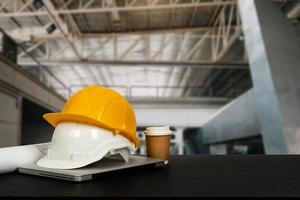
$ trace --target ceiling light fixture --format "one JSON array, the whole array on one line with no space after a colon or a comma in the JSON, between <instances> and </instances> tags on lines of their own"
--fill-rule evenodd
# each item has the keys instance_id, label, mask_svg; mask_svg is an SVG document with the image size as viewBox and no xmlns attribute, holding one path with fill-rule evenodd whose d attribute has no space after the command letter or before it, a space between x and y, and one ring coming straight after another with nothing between
<instances>
[{"instance_id":1,"label":"ceiling light fixture","mask_svg":"<svg viewBox=\"0 0 300 200\"><path fill-rule=\"evenodd\" d=\"M33 3L33 5L37 10L43 7L44 5L43 1L41 0L34 0Z\"/></svg>"},{"instance_id":2,"label":"ceiling light fixture","mask_svg":"<svg viewBox=\"0 0 300 200\"><path fill-rule=\"evenodd\" d=\"M56 26L53 24L49 25L46 29L46 30L48 34L52 34L56 29Z\"/></svg>"}]
</instances>

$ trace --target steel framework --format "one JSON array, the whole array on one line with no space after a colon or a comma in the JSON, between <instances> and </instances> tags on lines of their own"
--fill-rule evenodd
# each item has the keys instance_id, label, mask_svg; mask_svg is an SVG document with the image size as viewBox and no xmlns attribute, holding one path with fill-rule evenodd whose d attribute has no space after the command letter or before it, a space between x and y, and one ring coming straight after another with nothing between
<instances>
[{"instance_id":1,"label":"steel framework","mask_svg":"<svg viewBox=\"0 0 300 200\"><path fill-rule=\"evenodd\" d=\"M189 64L210 64L221 63L225 55L240 36L242 31L239 18L239 14L234 1L214 1L210 2L190 1L187 3L179 3L182 1L169 1L169 4L157 3L160 1L148 1L147 5L141 6L135 1L125 1L124 7L113 7L103 3L101 8L90 8L92 1L82 2L77 10L86 10L86 13L90 13L89 9L93 10L93 12L101 12L103 8L106 12L131 11L147 9L177 9L195 6L221 6L221 10L217 13L213 22L210 27L191 27L172 29L151 30L127 32L123 33L108 33L86 34L81 33L74 25L74 20L64 22L60 15L77 13L75 8L66 10L66 5L60 9L55 9L50 0L45 1L45 9L51 23L55 23L59 30L50 35L45 31L45 27L39 27L29 28L27 27L19 28L9 31L10 35L19 41L29 41L33 44L26 51L33 52L43 46L46 50L43 56L38 58L43 63L71 63L75 61L83 63L118 62L141 63L166 63ZM25 53L19 53L19 64L33 64L26 57ZM247 57L245 56L239 60L235 60L230 63L234 64L243 64L247 63ZM208 56L204 58L198 55L204 50L211 49ZM22 12L30 13L23 7L15 9L23 16ZM2 17L0 13L0 18L5 16L16 17L12 12L8 12ZM186 40L192 40L196 42L191 46L186 45ZM125 47L120 45L120 41L125 41L129 44ZM160 42L156 42L158 37L164 38ZM139 51L144 51L139 56L135 53ZM95 45L91 46L86 45L94 42ZM61 48L54 48L59 43ZM34 12L30 12L34 16L36 16ZM115 13L113 16L118 19Z\"/></svg>"}]
</instances>

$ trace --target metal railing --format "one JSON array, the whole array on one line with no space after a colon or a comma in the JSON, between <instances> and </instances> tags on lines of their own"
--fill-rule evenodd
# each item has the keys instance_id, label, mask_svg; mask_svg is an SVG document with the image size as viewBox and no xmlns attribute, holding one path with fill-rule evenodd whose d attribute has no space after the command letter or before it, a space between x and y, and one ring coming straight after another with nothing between
<instances>
[{"instance_id":1,"label":"metal railing","mask_svg":"<svg viewBox=\"0 0 300 200\"><path fill-rule=\"evenodd\" d=\"M185 99L193 97L194 98L204 98L202 97L213 98L214 94L211 88L206 87L206 88L202 87L188 86L163 86L141 85L129 85L131 86L123 85L103 85L101 86L107 87L113 89L117 91L127 98L131 99L132 98L151 98L155 99L172 98L178 98ZM88 85L81 84L75 85L70 85L68 90L69 92L67 96L70 97L73 93L86 86ZM63 88L56 88L57 90L62 92Z\"/></svg>"}]
</instances>

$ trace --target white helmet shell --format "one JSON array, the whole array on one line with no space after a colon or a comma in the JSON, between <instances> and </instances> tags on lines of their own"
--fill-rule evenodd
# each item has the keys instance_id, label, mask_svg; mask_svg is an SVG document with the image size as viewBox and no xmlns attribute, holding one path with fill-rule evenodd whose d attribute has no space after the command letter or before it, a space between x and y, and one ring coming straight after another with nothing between
<instances>
[{"instance_id":1,"label":"white helmet shell","mask_svg":"<svg viewBox=\"0 0 300 200\"><path fill-rule=\"evenodd\" d=\"M90 164L100 160L108 154L113 154L116 149L116 153L121 151L117 151L125 148L131 151L136 150L134 145L126 138L120 134L115 134L110 131L96 126L85 124L70 122L63 122L58 124L55 130L53 135L51 144L49 148L46 156L45 156L37 162L37 165L42 167L58 169L73 169L83 167Z\"/></svg>"}]
</instances>

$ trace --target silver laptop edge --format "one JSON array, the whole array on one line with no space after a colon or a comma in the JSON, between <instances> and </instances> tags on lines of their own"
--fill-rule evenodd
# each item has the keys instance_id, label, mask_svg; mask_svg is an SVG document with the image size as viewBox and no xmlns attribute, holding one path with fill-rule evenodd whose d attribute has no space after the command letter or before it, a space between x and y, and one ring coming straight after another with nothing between
<instances>
[{"instance_id":1,"label":"silver laptop edge","mask_svg":"<svg viewBox=\"0 0 300 200\"><path fill-rule=\"evenodd\" d=\"M100 161L84 168L68 170L59 170L40 167L35 164L35 163L27 165L22 166L18 168L19 173L27 174L45 177L58 179L71 181L80 182L90 180L93 178L93 175L106 173L107 172L119 171L119 170L132 168L136 167L151 166L157 167L161 167L167 164L167 162L163 160L159 159L146 157L142 156L136 156L130 155L128 164L121 160L107 158Z\"/></svg>"}]
</instances>

